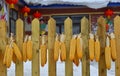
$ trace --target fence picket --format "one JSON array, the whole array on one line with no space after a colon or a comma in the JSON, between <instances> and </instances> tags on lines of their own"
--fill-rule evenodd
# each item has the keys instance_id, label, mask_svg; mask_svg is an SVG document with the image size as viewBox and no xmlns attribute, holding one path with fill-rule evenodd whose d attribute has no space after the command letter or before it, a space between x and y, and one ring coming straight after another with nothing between
<instances>
[{"instance_id":1,"label":"fence picket","mask_svg":"<svg viewBox=\"0 0 120 76\"><path fill-rule=\"evenodd\" d=\"M22 55L22 51L23 37L24 32L23 29L24 29L23 26L24 28L23 21L20 19L19 18L16 22L16 43L18 46L21 52ZM23 76L23 62L21 61L17 61L16 66L16 67L15 71L16 69L15 73L16 71L16 76Z\"/></svg>"},{"instance_id":2,"label":"fence picket","mask_svg":"<svg viewBox=\"0 0 120 76\"><path fill-rule=\"evenodd\" d=\"M69 58L70 46L70 41L72 37L72 20L68 17L64 22L64 27L65 35L65 39L66 51L66 55L65 68L65 76L73 76L73 65L72 60L71 62Z\"/></svg>"},{"instance_id":3,"label":"fence picket","mask_svg":"<svg viewBox=\"0 0 120 76\"><path fill-rule=\"evenodd\" d=\"M115 69L116 73L115 71L116 75L114 76L120 76L120 55L119 57L120 51L120 16L116 16L114 19L114 30L116 38L115 37L116 43L116 51L117 57L115 66L117 67L115 68L116 70Z\"/></svg>"},{"instance_id":4,"label":"fence picket","mask_svg":"<svg viewBox=\"0 0 120 76\"><path fill-rule=\"evenodd\" d=\"M89 28L89 23L87 18L85 17L84 16L81 20L81 32L83 44L83 51L82 64L82 76L90 76L90 64L89 57L88 44Z\"/></svg>"},{"instance_id":5,"label":"fence picket","mask_svg":"<svg viewBox=\"0 0 120 76\"><path fill-rule=\"evenodd\" d=\"M99 76L107 76L106 68L105 61L105 48L106 34L106 29L105 25L106 25L105 19L101 16L100 16L97 21L98 25L98 32L97 30L98 37L100 41L100 43L101 49L100 47L101 51L100 49L100 55L99 68Z\"/></svg>"},{"instance_id":6,"label":"fence picket","mask_svg":"<svg viewBox=\"0 0 120 76\"><path fill-rule=\"evenodd\" d=\"M7 70L5 66L3 64L3 56L5 51L6 43L7 42L6 39L7 37L6 36L7 32L6 27L6 22L4 20L0 20L0 76L7 76Z\"/></svg>"},{"instance_id":7,"label":"fence picket","mask_svg":"<svg viewBox=\"0 0 120 76\"><path fill-rule=\"evenodd\" d=\"M48 75L51 76L56 76L56 62L54 60L54 44L56 31L56 21L52 18L50 18L48 22Z\"/></svg>"},{"instance_id":8,"label":"fence picket","mask_svg":"<svg viewBox=\"0 0 120 76\"><path fill-rule=\"evenodd\" d=\"M40 26L39 28L40 24L38 19L34 19L32 22L32 38L33 46L33 50L32 55L33 53L32 58L32 76L40 76L40 70L39 57L39 53L40 43L39 38L40 40L39 36L40 38Z\"/></svg>"}]
</instances>

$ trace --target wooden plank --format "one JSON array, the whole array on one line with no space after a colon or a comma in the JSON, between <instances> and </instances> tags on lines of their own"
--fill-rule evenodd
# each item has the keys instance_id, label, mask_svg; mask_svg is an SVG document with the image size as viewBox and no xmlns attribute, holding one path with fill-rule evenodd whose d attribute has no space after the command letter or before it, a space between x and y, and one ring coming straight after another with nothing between
<instances>
[{"instance_id":1,"label":"wooden plank","mask_svg":"<svg viewBox=\"0 0 120 76\"><path fill-rule=\"evenodd\" d=\"M107 75L106 71L105 58L105 48L106 34L106 30L105 26L106 24L105 20L102 16L100 17L99 17L97 21L98 25L98 32L97 30L98 37L100 41L100 47L101 45L100 50L101 48L100 52L100 56L99 67L99 76L106 76Z\"/></svg>"},{"instance_id":2,"label":"wooden plank","mask_svg":"<svg viewBox=\"0 0 120 76\"><path fill-rule=\"evenodd\" d=\"M81 20L81 32L83 43L83 51L82 64L82 76L90 76L90 64L89 57L88 44L89 30L89 23L87 18L85 17L84 16Z\"/></svg>"},{"instance_id":3,"label":"wooden plank","mask_svg":"<svg viewBox=\"0 0 120 76\"><path fill-rule=\"evenodd\" d=\"M71 60L69 59L70 45L70 41L72 37L72 20L68 17L64 22L64 27L65 35L65 39L66 51L66 55L65 68L65 76L73 76L73 64Z\"/></svg>"},{"instance_id":4,"label":"wooden plank","mask_svg":"<svg viewBox=\"0 0 120 76\"><path fill-rule=\"evenodd\" d=\"M119 56L120 52L120 16L116 16L114 19L114 29L115 35L116 39L115 37L116 43L116 51L117 57L115 67L116 65L115 70L116 75L114 76L120 76L120 54Z\"/></svg>"},{"instance_id":5,"label":"wooden plank","mask_svg":"<svg viewBox=\"0 0 120 76\"><path fill-rule=\"evenodd\" d=\"M34 19L32 22L32 38L33 46L33 50L32 55L33 53L32 64L32 76L40 76L40 70L39 57L39 51L40 45L39 47L40 43L39 41L40 37L39 39L40 35L40 26L39 28L40 24L38 19Z\"/></svg>"},{"instance_id":6,"label":"wooden plank","mask_svg":"<svg viewBox=\"0 0 120 76\"><path fill-rule=\"evenodd\" d=\"M22 55L22 47L24 37L23 39L23 32L24 34L23 30L24 28L23 21L20 19L19 18L16 22L16 43L18 46L21 52ZM23 62L21 61L17 61L16 66L15 73L16 71L16 76L23 76Z\"/></svg>"},{"instance_id":7,"label":"wooden plank","mask_svg":"<svg viewBox=\"0 0 120 76\"><path fill-rule=\"evenodd\" d=\"M0 20L0 76L7 76L7 70L5 66L3 64L3 56L5 51L6 43L7 42L6 39L7 38L6 35L7 35L6 28L6 24L5 20Z\"/></svg>"},{"instance_id":8,"label":"wooden plank","mask_svg":"<svg viewBox=\"0 0 120 76\"><path fill-rule=\"evenodd\" d=\"M48 75L51 76L56 76L56 62L54 60L54 54L53 56L54 52L54 44L55 40L56 28L56 21L52 18L50 18L48 22L48 56L49 54L48 59Z\"/></svg>"}]
</instances>

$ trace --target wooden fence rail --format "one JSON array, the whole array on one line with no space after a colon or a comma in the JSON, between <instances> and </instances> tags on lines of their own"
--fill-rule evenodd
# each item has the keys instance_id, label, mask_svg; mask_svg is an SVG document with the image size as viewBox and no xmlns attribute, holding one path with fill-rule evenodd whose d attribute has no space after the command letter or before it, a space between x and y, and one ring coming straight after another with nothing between
<instances>
[{"instance_id":1,"label":"wooden fence rail","mask_svg":"<svg viewBox=\"0 0 120 76\"><path fill-rule=\"evenodd\" d=\"M34 19L32 22L32 30L31 28L32 36L33 47L32 58L32 71L31 75L34 76L40 76L40 72L39 51L41 42L40 37L40 31L39 24L40 24L38 19ZM87 18L85 17L83 17L80 21L81 25L80 23L81 32L80 30L82 36L83 42L83 56L81 61L82 63L82 76L90 76L90 66L89 51L88 47L90 46L88 44L90 24ZM56 21L52 18L50 18L48 22L48 46L48 76L57 76L56 71L56 63L54 60L54 45L56 34ZM106 23L104 18L102 16L100 17L99 17L97 21L98 27L97 33L100 40L101 48L100 58L99 65L99 69L98 76L107 76L107 72L105 64L105 42L106 36L105 27ZM72 60L71 62L69 58L70 46L70 41L72 37L72 31L73 23L71 18L70 20L69 16L64 22L64 31L65 37L66 53L65 70L65 76L73 76L73 65ZM6 23L4 20L0 20L0 76L7 76L7 69L3 64L3 57L5 49L6 44L8 43L7 40L7 34L6 30L7 28ZM119 57L120 51L120 16L116 16L114 19L114 32L116 37L117 53L117 60L115 61L116 65L115 70L115 76L120 76L120 55ZM16 43L20 49L22 54L22 46L24 38L24 26L25 28L23 21L20 19L19 18L16 22ZM23 67L24 69L23 62L17 61L15 71L15 75L18 76L24 76L24 72Z\"/></svg>"}]
</instances>

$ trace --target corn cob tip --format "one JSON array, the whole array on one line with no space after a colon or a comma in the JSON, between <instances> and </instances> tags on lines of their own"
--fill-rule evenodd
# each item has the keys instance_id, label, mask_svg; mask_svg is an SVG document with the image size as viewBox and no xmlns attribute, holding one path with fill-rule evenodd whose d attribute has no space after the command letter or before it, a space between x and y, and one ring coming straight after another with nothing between
<instances>
[{"instance_id":1,"label":"corn cob tip","mask_svg":"<svg viewBox=\"0 0 120 76\"><path fill-rule=\"evenodd\" d=\"M60 41L63 42L64 42L65 38L65 36L66 35L62 34L60 36Z\"/></svg>"},{"instance_id":2,"label":"corn cob tip","mask_svg":"<svg viewBox=\"0 0 120 76\"><path fill-rule=\"evenodd\" d=\"M89 33L90 38L93 39L94 39L94 35L91 33Z\"/></svg>"},{"instance_id":3,"label":"corn cob tip","mask_svg":"<svg viewBox=\"0 0 120 76\"><path fill-rule=\"evenodd\" d=\"M106 42L106 46L109 47L110 45L110 41L108 36L107 35Z\"/></svg>"},{"instance_id":4,"label":"corn cob tip","mask_svg":"<svg viewBox=\"0 0 120 76\"><path fill-rule=\"evenodd\" d=\"M115 38L115 34L112 32L110 35L111 38Z\"/></svg>"}]
</instances>

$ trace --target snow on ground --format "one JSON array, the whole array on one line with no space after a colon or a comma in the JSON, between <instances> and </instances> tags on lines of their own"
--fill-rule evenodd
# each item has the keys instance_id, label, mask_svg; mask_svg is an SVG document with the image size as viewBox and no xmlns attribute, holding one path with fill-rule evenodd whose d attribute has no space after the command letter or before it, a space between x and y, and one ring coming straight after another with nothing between
<instances>
[{"instance_id":1,"label":"snow on ground","mask_svg":"<svg viewBox=\"0 0 120 76\"><path fill-rule=\"evenodd\" d=\"M58 61L57 64L57 70L56 68L57 72L57 76L65 76L65 63L63 62ZM90 65L90 76L98 76L98 62L97 64L94 60L94 62L91 62ZM31 62L28 62L24 63L24 65L25 66L24 69L24 76L31 76ZM72 76L82 76L82 70L81 72L82 67L80 66L83 64L79 63L81 64L77 67L73 64L73 73L74 75ZM40 67L40 76L48 76L48 62L44 67ZM15 64L12 63L12 65L8 70L8 76L15 76ZM111 70L107 71L107 76L115 76L115 65L112 61L112 65Z\"/></svg>"}]
</instances>

